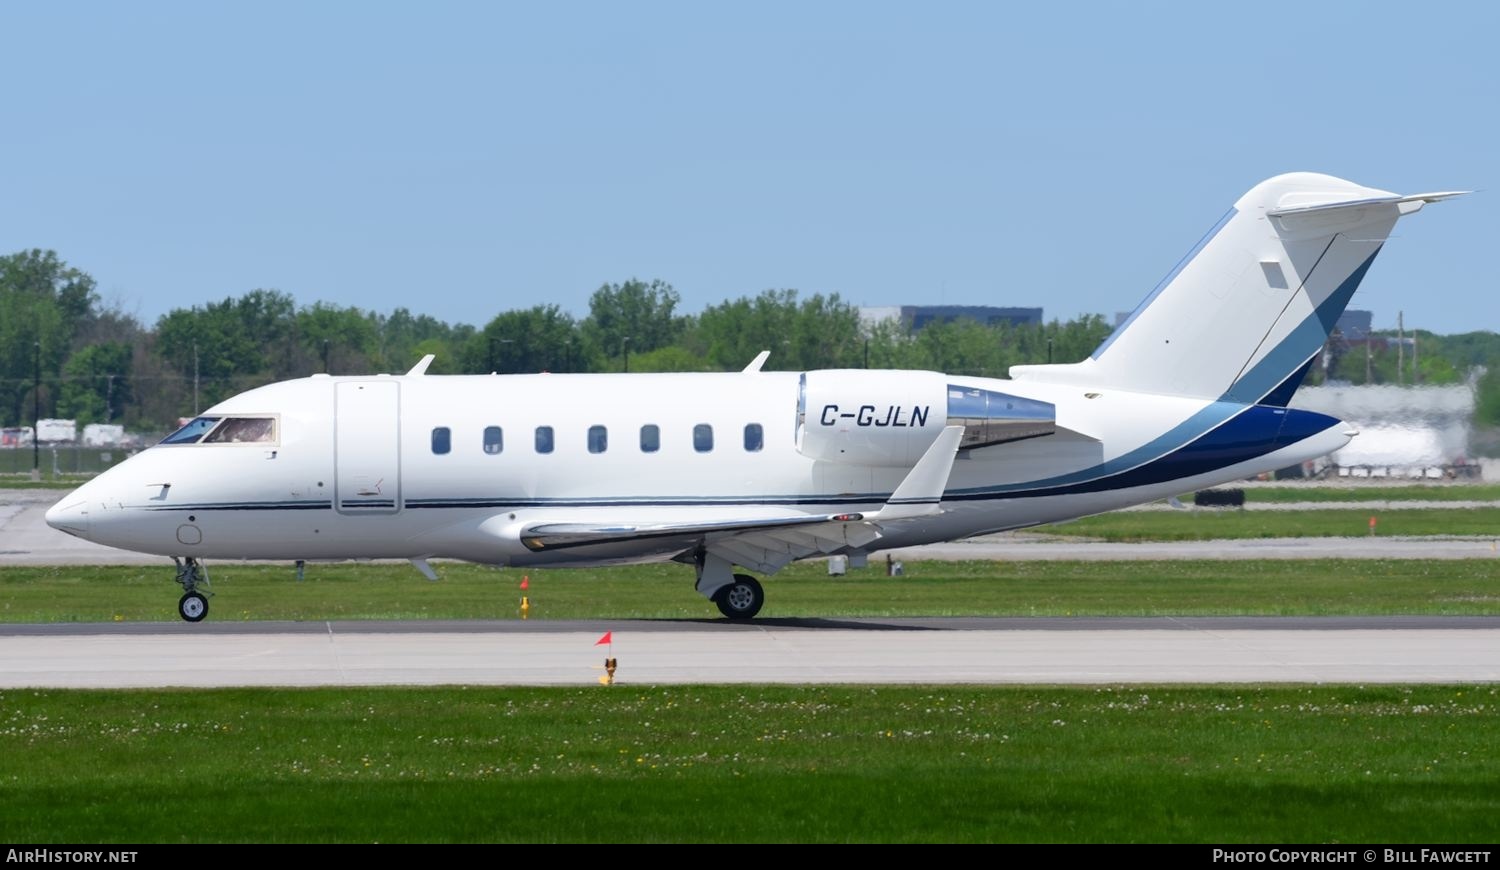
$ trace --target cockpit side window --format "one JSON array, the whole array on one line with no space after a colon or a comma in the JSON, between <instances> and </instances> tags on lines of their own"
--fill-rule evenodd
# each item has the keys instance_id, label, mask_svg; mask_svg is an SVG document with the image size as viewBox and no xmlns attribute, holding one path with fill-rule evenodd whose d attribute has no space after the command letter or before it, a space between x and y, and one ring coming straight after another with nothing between
<instances>
[{"instance_id":1,"label":"cockpit side window","mask_svg":"<svg viewBox=\"0 0 1500 870\"><path fill-rule=\"evenodd\" d=\"M199 442L219 421L220 417L197 417L161 441L160 444L190 444Z\"/></svg>"},{"instance_id":2,"label":"cockpit side window","mask_svg":"<svg viewBox=\"0 0 1500 870\"><path fill-rule=\"evenodd\" d=\"M275 419L271 417L231 417L226 419L207 436L202 443L271 443L275 441Z\"/></svg>"}]
</instances>

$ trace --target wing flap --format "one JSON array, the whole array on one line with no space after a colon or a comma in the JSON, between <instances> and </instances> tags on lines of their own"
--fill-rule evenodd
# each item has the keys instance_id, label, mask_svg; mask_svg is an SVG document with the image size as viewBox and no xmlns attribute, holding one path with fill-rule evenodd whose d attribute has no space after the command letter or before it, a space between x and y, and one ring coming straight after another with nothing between
<instances>
[{"instance_id":1,"label":"wing flap","mask_svg":"<svg viewBox=\"0 0 1500 870\"><path fill-rule=\"evenodd\" d=\"M858 513L752 516L710 521L629 524L615 523L543 522L529 525L520 532L521 543L534 552L593 546L656 543L658 549L679 542L684 549L699 546L733 563L770 573L797 559L864 548L882 537L880 523L937 514L964 428L949 425L937 437L877 513Z\"/></svg>"},{"instance_id":2,"label":"wing flap","mask_svg":"<svg viewBox=\"0 0 1500 870\"><path fill-rule=\"evenodd\" d=\"M544 523L528 526L521 534L521 541L529 550L538 551L657 538L699 537L717 534L745 533L760 530L809 526L827 523L842 524L861 522L865 517L859 513L847 513L745 518L704 522L664 523L635 525L612 523Z\"/></svg>"}]
</instances>

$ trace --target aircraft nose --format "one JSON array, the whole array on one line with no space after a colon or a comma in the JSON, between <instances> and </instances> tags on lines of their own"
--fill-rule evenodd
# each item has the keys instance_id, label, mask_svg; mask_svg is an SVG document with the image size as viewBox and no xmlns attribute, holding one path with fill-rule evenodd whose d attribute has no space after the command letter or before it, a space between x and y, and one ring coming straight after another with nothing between
<instances>
[{"instance_id":1,"label":"aircraft nose","mask_svg":"<svg viewBox=\"0 0 1500 870\"><path fill-rule=\"evenodd\" d=\"M45 515L45 520L48 525L61 531L77 535L86 534L89 527L89 514L86 500L72 498L61 501L50 508Z\"/></svg>"}]
</instances>

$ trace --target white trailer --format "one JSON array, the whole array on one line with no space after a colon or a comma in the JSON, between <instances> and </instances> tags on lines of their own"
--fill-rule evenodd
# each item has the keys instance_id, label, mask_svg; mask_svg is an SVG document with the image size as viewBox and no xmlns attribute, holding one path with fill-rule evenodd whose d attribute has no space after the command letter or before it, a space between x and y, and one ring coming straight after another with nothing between
<instances>
[{"instance_id":1,"label":"white trailer","mask_svg":"<svg viewBox=\"0 0 1500 870\"><path fill-rule=\"evenodd\" d=\"M76 421L71 419L40 419L37 425L37 438L40 443L49 443L72 442L77 440L77 428Z\"/></svg>"},{"instance_id":2,"label":"white trailer","mask_svg":"<svg viewBox=\"0 0 1500 870\"><path fill-rule=\"evenodd\" d=\"M124 425L91 423L84 426L82 442L85 446L96 447L111 447L118 446L124 441Z\"/></svg>"}]
</instances>

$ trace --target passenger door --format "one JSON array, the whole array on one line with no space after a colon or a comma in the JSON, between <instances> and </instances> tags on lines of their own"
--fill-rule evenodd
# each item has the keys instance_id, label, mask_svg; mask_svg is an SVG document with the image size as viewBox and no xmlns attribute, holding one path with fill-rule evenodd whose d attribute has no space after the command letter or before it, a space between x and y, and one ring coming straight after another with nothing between
<instances>
[{"instance_id":1,"label":"passenger door","mask_svg":"<svg viewBox=\"0 0 1500 870\"><path fill-rule=\"evenodd\" d=\"M336 412L335 501L338 512L350 515L384 515L397 513L401 507L400 493L399 383L392 381L356 381L336 383Z\"/></svg>"}]
</instances>

